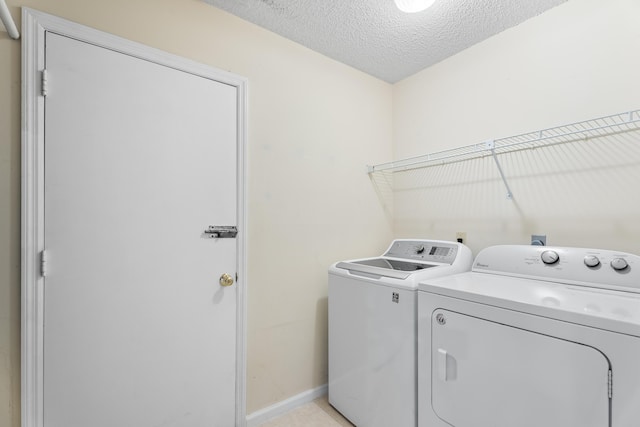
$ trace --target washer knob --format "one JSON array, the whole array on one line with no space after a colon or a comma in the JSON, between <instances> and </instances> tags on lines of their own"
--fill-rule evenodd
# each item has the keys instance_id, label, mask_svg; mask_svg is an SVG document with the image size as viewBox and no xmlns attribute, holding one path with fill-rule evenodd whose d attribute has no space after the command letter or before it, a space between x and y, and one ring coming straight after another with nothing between
<instances>
[{"instance_id":1,"label":"washer knob","mask_svg":"<svg viewBox=\"0 0 640 427\"><path fill-rule=\"evenodd\" d=\"M617 271L620 271L625 269L629 266L628 265L627 261L623 258L614 258L611 262L610 264L613 269Z\"/></svg>"},{"instance_id":2,"label":"washer knob","mask_svg":"<svg viewBox=\"0 0 640 427\"><path fill-rule=\"evenodd\" d=\"M592 267L590 268L596 267L600 265L600 261L597 256L593 255L586 255L584 259L584 264L588 267Z\"/></svg>"},{"instance_id":3,"label":"washer knob","mask_svg":"<svg viewBox=\"0 0 640 427\"><path fill-rule=\"evenodd\" d=\"M559 256L557 252L551 250L547 250L543 252L542 251L541 258L543 262L543 263L549 265L557 263L559 260Z\"/></svg>"},{"instance_id":4,"label":"washer knob","mask_svg":"<svg viewBox=\"0 0 640 427\"><path fill-rule=\"evenodd\" d=\"M425 249L424 245L421 245L416 248L416 253L418 254L422 254L425 250Z\"/></svg>"}]
</instances>

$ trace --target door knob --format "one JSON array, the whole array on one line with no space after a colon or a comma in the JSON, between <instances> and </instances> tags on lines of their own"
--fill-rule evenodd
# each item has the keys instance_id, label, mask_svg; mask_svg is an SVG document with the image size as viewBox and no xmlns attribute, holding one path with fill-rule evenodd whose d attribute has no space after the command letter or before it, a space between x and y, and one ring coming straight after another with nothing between
<instances>
[{"instance_id":1,"label":"door knob","mask_svg":"<svg viewBox=\"0 0 640 427\"><path fill-rule=\"evenodd\" d=\"M234 280L232 276L227 273L225 273L220 277L219 281L221 286L225 287L230 286L234 283Z\"/></svg>"}]
</instances>

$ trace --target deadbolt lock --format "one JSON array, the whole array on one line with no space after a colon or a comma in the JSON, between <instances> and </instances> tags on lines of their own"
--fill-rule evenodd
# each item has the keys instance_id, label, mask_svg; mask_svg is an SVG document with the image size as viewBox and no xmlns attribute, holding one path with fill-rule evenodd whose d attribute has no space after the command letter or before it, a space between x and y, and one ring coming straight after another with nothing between
<instances>
[{"instance_id":1,"label":"deadbolt lock","mask_svg":"<svg viewBox=\"0 0 640 427\"><path fill-rule=\"evenodd\" d=\"M225 273L219 278L220 285L225 287L230 286L234 283L234 280L232 276L227 273Z\"/></svg>"}]
</instances>

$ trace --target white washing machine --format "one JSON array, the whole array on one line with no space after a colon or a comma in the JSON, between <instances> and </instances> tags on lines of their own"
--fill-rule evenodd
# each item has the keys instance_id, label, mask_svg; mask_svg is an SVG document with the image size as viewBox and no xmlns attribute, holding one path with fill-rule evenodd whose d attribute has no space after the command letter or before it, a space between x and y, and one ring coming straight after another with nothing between
<instances>
[{"instance_id":1,"label":"white washing machine","mask_svg":"<svg viewBox=\"0 0 640 427\"><path fill-rule=\"evenodd\" d=\"M329 391L329 402L357 427L412 427L417 425L417 283L422 280L470 270L473 257L469 248L460 243L428 240L394 240L383 256L340 262L329 267Z\"/></svg>"},{"instance_id":2,"label":"white washing machine","mask_svg":"<svg viewBox=\"0 0 640 427\"><path fill-rule=\"evenodd\" d=\"M419 427L640 427L640 256L607 250L529 246L494 246L481 251L476 258L471 272L425 281L419 285L418 300Z\"/></svg>"}]
</instances>

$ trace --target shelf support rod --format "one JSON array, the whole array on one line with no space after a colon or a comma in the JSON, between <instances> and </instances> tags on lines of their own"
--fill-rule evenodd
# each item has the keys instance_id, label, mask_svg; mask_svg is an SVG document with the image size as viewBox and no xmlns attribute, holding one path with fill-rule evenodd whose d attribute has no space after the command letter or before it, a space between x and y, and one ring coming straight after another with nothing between
<instances>
[{"instance_id":1,"label":"shelf support rod","mask_svg":"<svg viewBox=\"0 0 640 427\"><path fill-rule=\"evenodd\" d=\"M510 201L513 197L513 195L507 181L502 168L498 160L497 156L495 152L495 144L493 140L486 142L486 148L490 151L499 172L502 180L505 186L507 191L507 195L506 196Z\"/></svg>"},{"instance_id":2,"label":"shelf support rod","mask_svg":"<svg viewBox=\"0 0 640 427\"><path fill-rule=\"evenodd\" d=\"M0 0L0 19L3 23L9 35L12 39L17 40L21 37L17 29L12 17L6 4L5 0Z\"/></svg>"}]
</instances>

